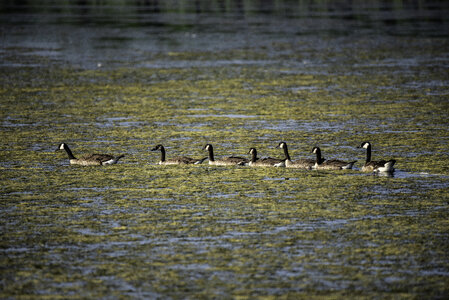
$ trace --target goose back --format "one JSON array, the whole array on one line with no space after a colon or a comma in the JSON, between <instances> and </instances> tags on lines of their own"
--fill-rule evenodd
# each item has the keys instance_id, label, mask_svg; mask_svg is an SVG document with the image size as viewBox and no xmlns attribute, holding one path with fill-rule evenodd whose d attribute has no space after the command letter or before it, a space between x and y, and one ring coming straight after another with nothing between
<instances>
[{"instance_id":1,"label":"goose back","mask_svg":"<svg viewBox=\"0 0 449 300\"><path fill-rule=\"evenodd\" d=\"M80 165L84 166L97 165L103 165L116 164L120 158L124 157L124 155L115 156L107 154L90 154L82 156L79 158L75 157L70 149L67 144L61 143L55 151L61 150L65 150L69 158L70 165Z\"/></svg>"},{"instance_id":2,"label":"goose back","mask_svg":"<svg viewBox=\"0 0 449 300\"><path fill-rule=\"evenodd\" d=\"M362 167L362 171L367 172L393 172L394 170L394 166L396 162L397 161L393 159L386 161L387 160L372 161L371 159L371 155L372 147L370 143L371 142L364 142L357 148L362 148L366 149L366 158L364 166Z\"/></svg>"},{"instance_id":3,"label":"goose back","mask_svg":"<svg viewBox=\"0 0 449 300\"><path fill-rule=\"evenodd\" d=\"M166 151L163 145L159 144L158 145L154 147L151 151L155 151L160 150L161 152L161 158L159 162L157 163L160 165L173 165L194 164L200 164L207 158L205 157L201 159L196 159L183 156L175 157L170 159L166 159Z\"/></svg>"},{"instance_id":4,"label":"goose back","mask_svg":"<svg viewBox=\"0 0 449 300\"><path fill-rule=\"evenodd\" d=\"M249 166L258 167L256 166L265 167L285 167L285 160L268 157L266 158L258 158L257 155L257 151L255 148L251 148L248 153L251 154L251 159L248 164Z\"/></svg>"},{"instance_id":5,"label":"goose back","mask_svg":"<svg viewBox=\"0 0 449 300\"><path fill-rule=\"evenodd\" d=\"M321 151L319 147L314 147L311 152L316 154L316 158L314 168L315 169L320 170L318 169L325 170L335 170L348 169L352 169L353 166L356 161L347 162L339 160L334 159L330 160L325 160L321 155Z\"/></svg>"},{"instance_id":6,"label":"goose back","mask_svg":"<svg viewBox=\"0 0 449 300\"><path fill-rule=\"evenodd\" d=\"M316 162L312 159L300 159L293 161L291 159L288 151L288 147L286 143L284 142L280 142L277 147L278 148L283 149L285 157L285 167L289 168L310 169L312 168L315 163Z\"/></svg>"},{"instance_id":7,"label":"goose back","mask_svg":"<svg viewBox=\"0 0 449 300\"><path fill-rule=\"evenodd\" d=\"M207 150L208 152L209 164L212 165L220 166L241 165L246 165L249 163L248 159L236 156L233 156L221 158L217 160L215 160L213 149L213 146L210 144L206 144L203 148L203 150Z\"/></svg>"}]
</instances>

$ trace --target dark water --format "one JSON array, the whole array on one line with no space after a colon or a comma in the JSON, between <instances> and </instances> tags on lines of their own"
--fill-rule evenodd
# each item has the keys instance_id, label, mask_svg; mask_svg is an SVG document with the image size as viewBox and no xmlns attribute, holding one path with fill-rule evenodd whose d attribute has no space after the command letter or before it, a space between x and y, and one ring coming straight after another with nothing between
<instances>
[{"instance_id":1,"label":"dark water","mask_svg":"<svg viewBox=\"0 0 449 300\"><path fill-rule=\"evenodd\" d=\"M449 293L449 149L448 121L449 105L449 1L123 1L3 1L0 5L0 233L0 298L260 298L420 298L445 299ZM260 156L282 157L276 144L287 140L292 157L312 158L311 147L319 145L326 157L358 161L353 171L309 171L280 168L212 167L206 164L189 167L162 167L156 164L160 154L148 150L160 142L166 146L168 158L177 155L204 157L203 145L213 142L217 156L246 155L250 147L257 147ZM69 144L76 155L91 152L126 153L119 164L105 168L69 166L66 154L53 152L61 141ZM373 158L396 158L396 171L391 177L360 172L366 152L355 147L367 139L373 143Z\"/></svg>"},{"instance_id":2,"label":"dark water","mask_svg":"<svg viewBox=\"0 0 449 300\"><path fill-rule=\"evenodd\" d=\"M295 62L299 68L304 64L333 64L337 55L352 47L371 49L388 46L393 47L406 37L412 38L412 43L417 41L432 45L432 39L445 38L449 29L447 16L448 4L443 1L401 1L393 2L373 1L369 3L352 3L348 1L330 2L314 1L310 3L298 1L175 1L171 4L161 3L144 4L145 1L127 1L122 4L106 3L102 5L91 4L87 1L73 2L69 5L56 5L50 1L7 1L1 5L1 60L3 66L37 66L35 59L44 58L46 63L91 69L100 65L104 67L148 67L153 68L207 66L234 64L256 64L264 66L281 63L287 65ZM263 52L265 57L229 57L217 60L210 54L233 50ZM199 56L197 60L177 61L158 57L158 55L177 52L204 53L206 57ZM419 63L418 58L411 58L401 62L381 61L385 65L413 65ZM315 61L316 51L325 51L335 55L326 61ZM301 57L292 61L291 56L299 53ZM288 46L294 44L294 49Z\"/></svg>"}]
</instances>

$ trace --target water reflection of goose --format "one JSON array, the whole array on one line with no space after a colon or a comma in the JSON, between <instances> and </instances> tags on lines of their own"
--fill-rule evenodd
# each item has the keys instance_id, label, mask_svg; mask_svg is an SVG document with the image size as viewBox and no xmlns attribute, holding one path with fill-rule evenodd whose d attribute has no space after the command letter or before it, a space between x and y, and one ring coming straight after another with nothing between
<instances>
[{"instance_id":1,"label":"water reflection of goose","mask_svg":"<svg viewBox=\"0 0 449 300\"><path fill-rule=\"evenodd\" d=\"M203 149L208 151L209 163L211 165L217 165L221 166L230 165L244 165L248 164L249 161L247 159L240 157L235 157L233 156L229 157L225 157L218 160L215 160L213 150L213 146L210 144L206 144Z\"/></svg>"},{"instance_id":2,"label":"water reflection of goose","mask_svg":"<svg viewBox=\"0 0 449 300\"><path fill-rule=\"evenodd\" d=\"M79 158L76 158L71 151L67 144L61 143L55 151L61 150L65 150L68 155L70 164L75 165L85 165L83 166L92 165L101 165L116 164L120 158L124 157L124 155L114 156L107 154L93 154L85 155Z\"/></svg>"},{"instance_id":3,"label":"water reflection of goose","mask_svg":"<svg viewBox=\"0 0 449 300\"><path fill-rule=\"evenodd\" d=\"M201 159L195 159L187 157L181 156L182 157L177 157L170 159L166 159L166 152L164 146L160 144L156 145L151 151L155 151L160 150L161 152L161 158L158 164L163 165L170 165L191 164L200 164L208 157L205 157Z\"/></svg>"},{"instance_id":4,"label":"water reflection of goose","mask_svg":"<svg viewBox=\"0 0 449 300\"><path fill-rule=\"evenodd\" d=\"M316 169L338 170L345 169L352 169L353 166L356 161L349 162L345 162L340 160L324 160L321 156L321 151L319 147L314 147L311 152L316 154L316 159L314 167Z\"/></svg>"},{"instance_id":5,"label":"water reflection of goose","mask_svg":"<svg viewBox=\"0 0 449 300\"><path fill-rule=\"evenodd\" d=\"M251 166L255 166L268 167L272 166L277 167L285 167L285 160L268 157L266 158L257 158L257 150L254 148L250 148L248 154L251 154L251 159L248 165Z\"/></svg>"},{"instance_id":6,"label":"water reflection of goose","mask_svg":"<svg viewBox=\"0 0 449 300\"><path fill-rule=\"evenodd\" d=\"M288 148L286 143L284 142L280 142L277 147L278 148L283 149L285 157L285 166L288 168L296 168L307 169L311 169L315 163L315 160L311 159L301 159L293 161L292 161L288 152Z\"/></svg>"},{"instance_id":7,"label":"water reflection of goose","mask_svg":"<svg viewBox=\"0 0 449 300\"><path fill-rule=\"evenodd\" d=\"M362 171L369 172L373 171L376 172L392 172L394 171L394 167L393 167L396 162L396 160L392 159L387 161L383 160L375 161L371 161L371 150L372 146L371 146L370 142L364 142L357 148L363 148L367 150L366 153L366 161L363 167L362 166Z\"/></svg>"}]
</instances>

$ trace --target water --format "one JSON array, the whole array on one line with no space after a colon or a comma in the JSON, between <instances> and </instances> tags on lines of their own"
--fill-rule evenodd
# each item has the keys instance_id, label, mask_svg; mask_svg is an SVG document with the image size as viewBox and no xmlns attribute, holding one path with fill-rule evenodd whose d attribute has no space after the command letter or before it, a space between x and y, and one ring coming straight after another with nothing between
<instances>
[{"instance_id":1,"label":"water","mask_svg":"<svg viewBox=\"0 0 449 300\"><path fill-rule=\"evenodd\" d=\"M182 1L142 3L138 1L94 3L12 2L0 3L0 126L1 212L0 223L1 297L154 298L230 298L245 297L307 298L324 295L330 298L379 297L444 298L449 294L448 220L449 160L447 115L449 111L447 70L449 66L448 5L443 1L344 3L288 1ZM164 167L157 165L160 153L148 151L157 144L165 145L168 158L181 155L199 158L207 156L203 145L213 143L216 157L236 155L246 156L250 147L256 147L260 156L282 157L282 151L275 148L280 141L287 141L292 158L313 158L312 147L320 146L325 157L358 161L353 171L312 171L278 168L218 167L205 165ZM75 155L97 152L126 154L119 164L102 168L69 166L66 154L54 151L60 142L67 142ZM397 170L391 177L360 172L366 151L355 147L367 139L373 144L373 159L397 159Z\"/></svg>"}]
</instances>

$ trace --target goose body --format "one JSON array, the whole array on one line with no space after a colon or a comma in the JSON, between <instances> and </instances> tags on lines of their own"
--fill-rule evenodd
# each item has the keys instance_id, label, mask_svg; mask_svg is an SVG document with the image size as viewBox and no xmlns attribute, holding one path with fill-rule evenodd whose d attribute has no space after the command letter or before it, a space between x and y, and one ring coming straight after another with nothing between
<instances>
[{"instance_id":1,"label":"goose body","mask_svg":"<svg viewBox=\"0 0 449 300\"><path fill-rule=\"evenodd\" d=\"M393 159L386 161L385 160L373 161L371 159L371 151L372 145L368 142L364 142L357 148L362 148L366 149L367 152L366 159L364 166L362 167L362 171L367 172L394 172L394 165L397 161Z\"/></svg>"},{"instance_id":2,"label":"goose body","mask_svg":"<svg viewBox=\"0 0 449 300\"><path fill-rule=\"evenodd\" d=\"M285 167L285 160L268 157L266 158L257 158L257 150L254 148L250 148L248 154L251 154L251 159L248 164L249 166L258 167L258 166L263 167Z\"/></svg>"},{"instance_id":3,"label":"goose body","mask_svg":"<svg viewBox=\"0 0 449 300\"><path fill-rule=\"evenodd\" d=\"M247 165L249 161L245 158L239 157L230 156L232 157L225 157L218 160L215 160L213 150L213 146L210 144L206 144L203 149L208 151L209 164L212 165L222 166L237 165Z\"/></svg>"},{"instance_id":4,"label":"goose body","mask_svg":"<svg viewBox=\"0 0 449 300\"><path fill-rule=\"evenodd\" d=\"M177 157L170 159L166 160L166 153L165 149L163 145L160 144L156 146L150 151L155 151L160 150L161 152L161 158L158 164L163 165L170 165L191 164L200 164L208 157L205 157L201 159L195 159L187 157L181 156L182 157Z\"/></svg>"},{"instance_id":5,"label":"goose body","mask_svg":"<svg viewBox=\"0 0 449 300\"><path fill-rule=\"evenodd\" d=\"M314 167L314 169L335 170L348 169L352 169L353 166L356 161L348 162L332 159L334 160L326 160L321 157L321 151L319 147L314 147L311 152L316 154L316 159Z\"/></svg>"},{"instance_id":6,"label":"goose body","mask_svg":"<svg viewBox=\"0 0 449 300\"><path fill-rule=\"evenodd\" d=\"M73 165L81 165L85 166L94 165L105 165L116 164L120 158L124 157L124 155L115 156L107 154L91 154L82 156L79 158L75 157L70 149L67 144L61 143L56 150L57 151L61 150L65 150L68 155L70 164Z\"/></svg>"},{"instance_id":7,"label":"goose body","mask_svg":"<svg viewBox=\"0 0 449 300\"><path fill-rule=\"evenodd\" d=\"M285 167L290 168L310 169L314 166L315 162L315 160L311 159L301 159L293 161L292 161L288 152L288 148L286 143L284 142L280 142L277 147L278 148L283 149L285 157Z\"/></svg>"}]
</instances>

